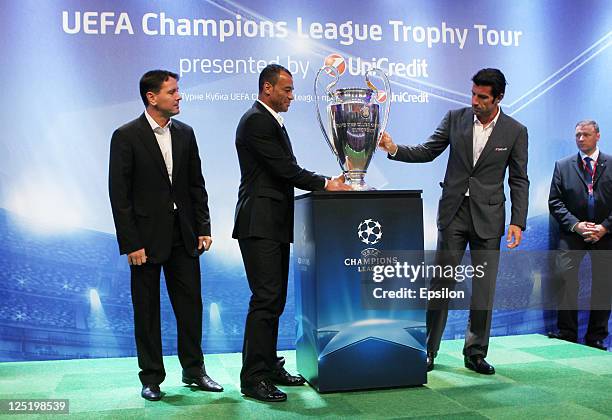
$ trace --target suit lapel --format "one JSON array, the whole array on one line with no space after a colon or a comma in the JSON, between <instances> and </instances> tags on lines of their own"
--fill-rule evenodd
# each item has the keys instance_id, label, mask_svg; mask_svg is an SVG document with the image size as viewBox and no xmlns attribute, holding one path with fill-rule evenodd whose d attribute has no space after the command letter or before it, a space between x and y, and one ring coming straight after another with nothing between
<instances>
[{"instance_id":1,"label":"suit lapel","mask_svg":"<svg viewBox=\"0 0 612 420\"><path fill-rule=\"evenodd\" d=\"M287 132L285 128L280 126L280 125L274 116L257 100L254 105L258 110L268 116L271 120L277 129L279 133L279 137L281 145L290 156L295 159L292 148L290 140Z\"/></svg>"},{"instance_id":2,"label":"suit lapel","mask_svg":"<svg viewBox=\"0 0 612 420\"><path fill-rule=\"evenodd\" d=\"M501 108L499 110L500 114L496 123L486 144L474 167L475 171L478 168L495 147L502 144L503 134L505 129L506 117L502 112Z\"/></svg>"},{"instance_id":3,"label":"suit lapel","mask_svg":"<svg viewBox=\"0 0 612 420\"><path fill-rule=\"evenodd\" d=\"M582 167L582 160L580 154L578 153L573 163L574 170L575 170L586 187L588 184L588 180L587 180L585 172Z\"/></svg>"},{"instance_id":4,"label":"suit lapel","mask_svg":"<svg viewBox=\"0 0 612 420\"><path fill-rule=\"evenodd\" d=\"M463 130L462 137L464 142L465 148L465 162L470 171L472 170L474 164L473 159L473 127L474 121L472 112L467 112L463 122Z\"/></svg>"},{"instance_id":5,"label":"suit lapel","mask_svg":"<svg viewBox=\"0 0 612 420\"><path fill-rule=\"evenodd\" d=\"M593 182L594 184L595 185L601 177L602 173L605 171L606 167L607 158L604 154L600 152L596 167L595 178Z\"/></svg>"},{"instance_id":6,"label":"suit lapel","mask_svg":"<svg viewBox=\"0 0 612 420\"><path fill-rule=\"evenodd\" d=\"M168 177L167 170L162 154L153 131L143 112L139 120L140 124L138 136L153 159L156 163L156 165L162 173L169 183L170 181Z\"/></svg>"},{"instance_id":7,"label":"suit lapel","mask_svg":"<svg viewBox=\"0 0 612 420\"><path fill-rule=\"evenodd\" d=\"M285 142L285 146L286 146L288 152L291 156L294 161L296 160L293 151L290 139L287 131L284 125L281 129L282 135Z\"/></svg>"},{"instance_id":8,"label":"suit lapel","mask_svg":"<svg viewBox=\"0 0 612 420\"><path fill-rule=\"evenodd\" d=\"M185 139L182 130L177 129L175 124L172 124L170 128L172 149L172 161L173 159L172 179L176 179L176 175L180 166L182 162L183 150L185 146Z\"/></svg>"}]
</instances>

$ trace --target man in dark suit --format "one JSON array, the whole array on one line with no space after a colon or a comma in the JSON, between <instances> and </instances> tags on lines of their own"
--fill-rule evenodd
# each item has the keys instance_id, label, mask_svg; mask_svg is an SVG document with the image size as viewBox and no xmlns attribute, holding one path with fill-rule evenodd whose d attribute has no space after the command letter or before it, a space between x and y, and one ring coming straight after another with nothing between
<instances>
[{"instance_id":1,"label":"man in dark suit","mask_svg":"<svg viewBox=\"0 0 612 420\"><path fill-rule=\"evenodd\" d=\"M207 197L195 135L191 127L171 117L178 114L180 97L177 74L161 70L154 70L143 75L140 81L140 94L146 109L141 116L117 129L111 138L109 180L110 200L121 254L126 254L131 272L131 288L134 313L135 335L142 388L141 397L150 400L161 400L160 384L165 377L162 355L160 316L160 272L164 270L168 292L177 321L178 354L183 370L182 381L208 391L223 391L221 387L205 373L201 346L202 324L202 306L199 255L210 247L212 241Z\"/></svg>"},{"instance_id":2,"label":"man in dark suit","mask_svg":"<svg viewBox=\"0 0 612 420\"><path fill-rule=\"evenodd\" d=\"M560 298L557 323L558 331L549 333L549 337L577 343L578 323L577 303L579 287L578 278L580 264L587 252L590 254L592 271L591 308L585 340L586 345L606 351L604 341L608 335L608 327L612 289L609 272L612 265L612 237L609 233L612 226L612 173L606 168L612 158L598 149L598 142L600 138L599 126L594 120L580 121L575 128L575 138L579 153L567 157L556 162L549 197L549 210L561 227L558 250L556 257L556 284L559 288Z\"/></svg>"},{"instance_id":3,"label":"man in dark suit","mask_svg":"<svg viewBox=\"0 0 612 420\"><path fill-rule=\"evenodd\" d=\"M450 146L450 152L439 205L437 221L438 233L436 264L456 266L460 263L466 248L469 243L473 266L486 266L485 277L473 280L470 313L463 352L465 367L483 374L494 374L495 370L485 359L488 349L493 300L499 257L500 240L504 233L505 213L504 177L508 167L511 199L511 219L507 234L508 248L515 248L520 244L527 217L529 183L527 173L528 140L527 129L515 120L503 113L499 106L505 92L506 79L498 69L482 69L472 77L472 106L448 112L433 134L425 143L414 146L397 146L386 132L381 139L380 147L387 152L390 159L407 162L430 162ZM432 371L448 315L448 298L428 301L427 321L427 369ZM454 280L434 277L429 288L433 290L453 289L456 284Z\"/></svg>"},{"instance_id":4,"label":"man in dark suit","mask_svg":"<svg viewBox=\"0 0 612 420\"><path fill-rule=\"evenodd\" d=\"M323 190L349 190L342 176L330 179L301 168L297 163L283 120L279 113L287 111L293 98L293 81L291 73L281 65L268 65L259 75L259 98L242 117L236 131L236 145L241 173L241 180L236 208L233 238L238 239L249 284L252 293L246 322L243 349L243 365L240 377L242 394L263 401L286 401L286 394L278 389L275 384L291 386L304 384L304 378L291 375L283 368L284 360L278 357L276 352L279 322L286 300L289 265L289 245L293 240L294 187L310 191Z\"/></svg>"}]
</instances>

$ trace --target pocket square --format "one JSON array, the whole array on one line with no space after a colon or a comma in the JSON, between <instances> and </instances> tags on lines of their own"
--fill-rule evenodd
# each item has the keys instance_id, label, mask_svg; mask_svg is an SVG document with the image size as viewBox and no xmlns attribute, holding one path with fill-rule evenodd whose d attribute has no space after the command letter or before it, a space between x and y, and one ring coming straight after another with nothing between
<instances>
[{"instance_id":1,"label":"pocket square","mask_svg":"<svg viewBox=\"0 0 612 420\"><path fill-rule=\"evenodd\" d=\"M509 149L506 147L496 147L495 150L497 152L506 151Z\"/></svg>"}]
</instances>

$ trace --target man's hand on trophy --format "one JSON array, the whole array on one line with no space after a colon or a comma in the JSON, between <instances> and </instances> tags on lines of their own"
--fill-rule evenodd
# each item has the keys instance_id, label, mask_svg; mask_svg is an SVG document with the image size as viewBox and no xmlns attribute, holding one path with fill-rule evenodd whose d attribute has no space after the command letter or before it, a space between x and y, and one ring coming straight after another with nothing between
<instances>
[{"instance_id":1,"label":"man's hand on trophy","mask_svg":"<svg viewBox=\"0 0 612 420\"><path fill-rule=\"evenodd\" d=\"M345 183L345 178L343 174L340 175L329 179L328 178L325 188L326 191L348 191L352 190L350 186L346 184Z\"/></svg>"},{"instance_id":2,"label":"man's hand on trophy","mask_svg":"<svg viewBox=\"0 0 612 420\"><path fill-rule=\"evenodd\" d=\"M346 179L344 173L343 173L339 175L331 178L331 180L336 180L340 182L341 183L346 183Z\"/></svg>"},{"instance_id":3,"label":"man's hand on trophy","mask_svg":"<svg viewBox=\"0 0 612 420\"><path fill-rule=\"evenodd\" d=\"M380 140L378 145L380 149L394 156L398 149L398 147L393 141L391 137L387 132L383 132L383 133Z\"/></svg>"}]
</instances>

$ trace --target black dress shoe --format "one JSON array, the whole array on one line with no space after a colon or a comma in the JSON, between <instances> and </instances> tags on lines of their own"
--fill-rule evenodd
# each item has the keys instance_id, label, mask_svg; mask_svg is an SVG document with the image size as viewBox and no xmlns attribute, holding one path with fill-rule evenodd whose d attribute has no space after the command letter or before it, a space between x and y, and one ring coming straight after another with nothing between
<instances>
[{"instance_id":1,"label":"black dress shoe","mask_svg":"<svg viewBox=\"0 0 612 420\"><path fill-rule=\"evenodd\" d=\"M493 366L486 362L486 361L482 355L476 355L467 357L469 356L464 357L465 367L478 373L488 375L494 374L495 370Z\"/></svg>"},{"instance_id":2,"label":"black dress shoe","mask_svg":"<svg viewBox=\"0 0 612 420\"><path fill-rule=\"evenodd\" d=\"M284 367L280 367L274 371L269 375L269 379L275 384L278 384L288 386L300 386L305 383L305 379L301 376L294 376L288 373Z\"/></svg>"},{"instance_id":3,"label":"black dress shoe","mask_svg":"<svg viewBox=\"0 0 612 420\"><path fill-rule=\"evenodd\" d=\"M585 344L590 347L596 348L602 350L607 351L607 347L604 344L603 340L597 340L593 341L586 341Z\"/></svg>"},{"instance_id":4,"label":"black dress shoe","mask_svg":"<svg viewBox=\"0 0 612 420\"><path fill-rule=\"evenodd\" d=\"M141 393L142 398L143 398L150 401L157 401L161 400L162 397L161 392L159 385L153 384L149 385L143 385L143 387Z\"/></svg>"},{"instance_id":5,"label":"black dress shoe","mask_svg":"<svg viewBox=\"0 0 612 420\"><path fill-rule=\"evenodd\" d=\"M188 385L194 384L200 389L205 391L216 392L223 392L223 387L213 380L206 374L202 374L195 377L191 377L183 374L182 378L182 382Z\"/></svg>"},{"instance_id":6,"label":"black dress shoe","mask_svg":"<svg viewBox=\"0 0 612 420\"><path fill-rule=\"evenodd\" d=\"M433 370L434 368L434 360L436 356L436 353L434 352L427 352L427 372L429 372Z\"/></svg>"},{"instance_id":7,"label":"black dress shoe","mask_svg":"<svg viewBox=\"0 0 612 420\"><path fill-rule=\"evenodd\" d=\"M279 402L286 401L287 395L276 387L269 379L263 379L258 382L252 385L248 386L242 386L241 391L245 396L250 397L256 399L260 401L269 402Z\"/></svg>"},{"instance_id":8,"label":"black dress shoe","mask_svg":"<svg viewBox=\"0 0 612 420\"><path fill-rule=\"evenodd\" d=\"M549 338L553 339L557 339L566 341L576 343L577 341L576 337L573 337L568 335L561 332L548 332L547 334Z\"/></svg>"}]
</instances>

